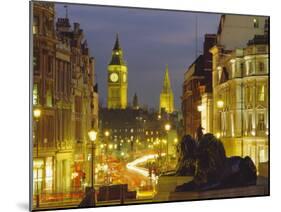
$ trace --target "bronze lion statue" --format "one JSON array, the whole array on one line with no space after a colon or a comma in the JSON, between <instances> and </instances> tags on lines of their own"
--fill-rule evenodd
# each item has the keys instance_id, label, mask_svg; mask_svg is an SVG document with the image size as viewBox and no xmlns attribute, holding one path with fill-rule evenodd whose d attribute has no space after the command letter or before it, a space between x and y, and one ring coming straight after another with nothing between
<instances>
[{"instance_id":1,"label":"bronze lion statue","mask_svg":"<svg viewBox=\"0 0 281 212\"><path fill-rule=\"evenodd\" d=\"M195 165L196 159L195 155L196 151L196 143L194 139L189 135L185 135L179 143L178 146L178 152L179 156L177 165L175 173L176 176L187 176L189 175L193 176L195 172Z\"/></svg>"},{"instance_id":2,"label":"bronze lion statue","mask_svg":"<svg viewBox=\"0 0 281 212\"><path fill-rule=\"evenodd\" d=\"M225 150L222 142L213 135L208 133L202 136L202 137L198 142L198 144L194 154L195 156L195 166L194 179L191 181L182 185L176 187L176 191L180 192L185 191L201 191L215 189L234 187L242 186L255 185L257 178L257 171L255 165L251 159L251 158L247 156L244 158L237 156L230 157L226 157Z\"/></svg>"}]
</instances>

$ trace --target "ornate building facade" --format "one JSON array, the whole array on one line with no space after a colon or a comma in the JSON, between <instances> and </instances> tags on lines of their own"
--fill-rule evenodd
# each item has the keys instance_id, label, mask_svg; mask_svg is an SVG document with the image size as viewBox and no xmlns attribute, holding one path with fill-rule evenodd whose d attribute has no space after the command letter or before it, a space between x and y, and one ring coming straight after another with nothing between
<instances>
[{"instance_id":1,"label":"ornate building facade","mask_svg":"<svg viewBox=\"0 0 281 212\"><path fill-rule=\"evenodd\" d=\"M159 109L160 114L161 112L161 110L163 110L168 113L173 113L174 111L174 98L169 77L169 73L168 66L167 64L166 68L163 85L162 90L160 94Z\"/></svg>"},{"instance_id":2,"label":"ornate building facade","mask_svg":"<svg viewBox=\"0 0 281 212\"><path fill-rule=\"evenodd\" d=\"M94 60L90 55L87 43L84 39L83 30L81 30L78 23L74 23L74 27L72 28L68 18L59 18L55 26L55 13L54 4L45 2L44 3L34 2L33 5L33 76L33 109L41 109L41 115L37 122L34 121L34 128L33 167L34 189L39 185L39 193L41 200L49 194L62 193L66 193L83 189L83 183L89 183L89 167L87 166L88 154L88 130L93 127L97 127L98 110L97 100L98 96L94 88Z\"/></svg>"},{"instance_id":3,"label":"ornate building facade","mask_svg":"<svg viewBox=\"0 0 281 212\"><path fill-rule=\"evenodd\" d=\"M214 118L213 127L213 131L223 142L226 148L227 155L239 155L243 156L250 155L258 168L260 164L268 161L268 90L269 64L268 59L269 55L268 46L268 35L256 35L253 39L249 41L246 48L227 51L221 46L216 45L211 50L213 57L213 114Z\"/></svg>"},{"instance_id":4,"label":"ornate building facade","mask_svg":"<svg viewBox=\"0 0 281 212\"><path fill-rule=\"evenodd\" d=\"M123 58L123 52L120 46L119 41L118 35L117 34L115 44L112 51L112 56L108 66L108 88L107 105L108 109L125 109L127 106L127 96L128 80L127 82L128 77L127 66Z\"/></svg>"},{"instance_id":5,"label":"ornate building facade","mask_svg":"<svg viewBox=\"0 0 281 212\"><path fill-rule=\"evenodd\" d=\"M54 25L55 18L54 3L49 3L43 4L37 3L33 3L33 27L32 25L33 36L33 103L34 108L40 108L42 115L38 121L34 121L33 146L33 179L34 177L33 186L34 192L43 191L52 192L55 186L54 179L54 174L56 159L56 155L57 145L55 137L55 116L56 112L54 107L55 75L55 69L56 47L57 42Z\"/></svg>"}]
</instances>

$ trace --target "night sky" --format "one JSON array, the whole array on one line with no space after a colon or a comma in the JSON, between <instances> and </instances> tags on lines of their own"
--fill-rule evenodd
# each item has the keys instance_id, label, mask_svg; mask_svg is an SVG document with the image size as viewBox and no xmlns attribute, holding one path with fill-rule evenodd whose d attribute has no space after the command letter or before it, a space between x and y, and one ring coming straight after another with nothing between
<instances>
[{"instance_id":1,"label":"night sky","mask_svg":"<svg viewBox=\"0 0 281 212\"><path fill-rule=\"evenodd\" d=\"M128 66L128 102L131 103L135 92L137 93L140 105L146 105L158 109L159 105L159 97L162 87L166 63L168 64L171 83L174 95L176 109L180 111L180 97L182 93L182 86L184 73L195 58L196 40L196 16L197 14L198 32L198 52L201 53L203 48L203 38L205 33L216 33L219 21L220 15L213 14L182 12L141 9L136 9L108 7L68 4L68 16L71 23L78 22L84 31L90 50L91 55L96 59L96 66L95 66L97 81L99 86L100 102L106 107L107 85L107 66L111 57L111 52L115 41L116 33L119 33L119 39L123 52L124 58ZM57 12L56 17L65 17L65 11L64 4L56 4L56 10Z\"/></svg>"}]
</instances>

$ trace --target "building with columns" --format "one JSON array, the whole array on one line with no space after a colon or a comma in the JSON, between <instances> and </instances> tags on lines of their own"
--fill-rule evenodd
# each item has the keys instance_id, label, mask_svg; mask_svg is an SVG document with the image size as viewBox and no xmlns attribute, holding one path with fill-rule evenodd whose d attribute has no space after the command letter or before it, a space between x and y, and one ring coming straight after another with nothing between
<instances>
[{"instance_id":1,"label":"building with columns","mask_svg":"<svg viewBox=\"0 0 281 212\"><path fill-rule=\"evenodd\" d=\"M250 156L258 168L261 163L268 162L268 108L269 64L268 59L269 55L268 40L267 34L264 35L257 35L247 43L247 47L242 49L226 50L221 46L217 45L210 50L213 55L213 114L214 118L213 127L213 133L223 141L228 156L235 155L246 156Z\"/></svg>"}]
</instances>

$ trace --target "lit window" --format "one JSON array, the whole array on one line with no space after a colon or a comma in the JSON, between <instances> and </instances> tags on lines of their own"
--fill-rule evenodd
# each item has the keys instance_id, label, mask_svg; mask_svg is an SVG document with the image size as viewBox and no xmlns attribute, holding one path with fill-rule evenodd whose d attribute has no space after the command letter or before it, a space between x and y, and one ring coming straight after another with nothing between
<instances>
[{"instance_id":1,"label":"lit window","mask_svg":"<svg viewBox=\"0 0 281 212\"><path fill-rule=\"evenodd\" d=\"M33 70L35 71L39 71L39 64L40 60L39 59L39 55L37 50L34 51L33 60Z\"/></svg>"},{"instance_id":2,"label":"lit window","mask_svg":"<svg viewBox=\"0 0 281 212\"><path fill-rule=\"evenodd\" d=\"M34 16L33 21L33 27L32 28L33 34L38 34L39 24L39 20L38 16Z\"/></svg>"},{"instance_id":3,"label":"lit window","mask_svg":"<svg viewBox=\"0 0 281 212\"><path fill-rule=\"evenodd\" d=\"M247 97L247 101L248 103L252 102L253 95L252 94L252 87L248 86L250 87L247 87L246 91Z\"/></svg>"},{"instance_id":4,"label":"lit window","mask_svg":"<svg viewBox=\"0 0 281 212\"><path fill-rule=\"evenodd\" d=\"M262 102L265 100L265 86L264 85L260 85L259 87L258 85L258 100Z\"/></svg>"},{"instance_id":5,"label":"lit window","mask_svg":"<svg viewBox=\"0 0 281 212\"><path fill-rule=\"evenodd\" d=\"M267 162L268 160L268 147L262 147L259 153L260 161L258 161L262 163L263 162Z\"/></svg>"},{"instance_id":6,"label":"lit window","mask_svg":"<svg viewBox=\"0 0 281 212\"><path fill-rule=\"evenodd\" d=\"M52 107L53 104L52 93L50 89L48 89L46 93L46 104L48 107Z\"/></svg>"},{"instance_id":7,"label":"lit window","mask_svg":"<svg viewBox=\"0 0 281 212\"><path fill-rule=\"evenodd\" d=\"M46 190L52 190L53 180L53 164L52 157L47 157L46 160L45 174Z\"/></svg>"},{"instance_id":8,"label":"lit window","mask_svg":"<svg viewBox=\"0 0 281 212\"><path fill-rule=\"evenodd\" d=\"M259 72L264 72L264 63L263 62L259 62Z\"/></svg>"},{"instance_id":9,"label":"lit window","mask_svg":"<svg viewBox=\"0 0 281 212\"><path fill-rule=\"evenodd\" d=\"M39 85L35 84L33 86L33 105L37 105L38 103L38 86Z\"/></svg>"},{"instance_id":10,"label":"lit window","mask_svg":"<svg viewBox=\"0 0 281 212\"><path fill-rule=\"evenodd\" d=\"M253 20L254 28L258 28L259 27L259 23L257 18L254 18Z\"/></svg>"},{"instance_id":11,"label":"lit window","mask_svg":"<svg viewBox=\"0 0 281 212\"><path fill-rule=\"evenodd\" d=\"M259 131L265 131L265 117L263 113L259 113L258 116L258 126L257 127Z\"/></svg>"},{"instance_id":12,"label":"lit window","mask_svg":"<svg viewBox=\"0 0 281 212\"><path fill-rule=\"evenodd\" d=\"M250 60L248 63L248 74L252 74L253 70L252 62Z\"/></svg>"},{"instance_id":13,"label":"lit window","mask_svg":"<svg viewBox=\"0 0 281 212\"><path fill-rule=\"evenodd\" d=\"M251 134L252 128L252 114L248 114L248 132L250 132Z\"/></svg>"},{"instance_id":14,"label":"lit window","mask_svg":"<svg viewBox=\"0 0 281 212\"><path fill-rule=\"evenodd\" d=\"M241 76L242 75L243 77L244 69L244 63L240 63Z\"/></svg>"}]
</instances>

